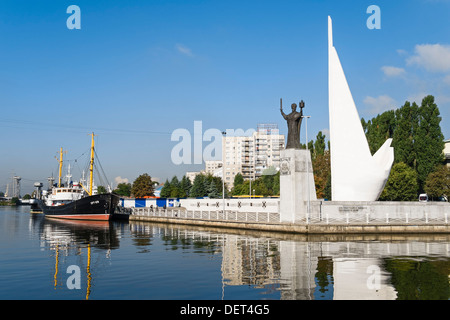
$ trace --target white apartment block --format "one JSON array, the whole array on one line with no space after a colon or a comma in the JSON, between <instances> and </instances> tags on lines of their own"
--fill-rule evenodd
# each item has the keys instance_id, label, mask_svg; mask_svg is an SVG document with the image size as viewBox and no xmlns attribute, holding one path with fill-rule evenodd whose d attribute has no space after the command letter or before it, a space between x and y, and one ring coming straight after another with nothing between
<instances>
[{"instance_id":1,"label":"white apartment block","mask_svg":"<svg viewBox=\"0 0 450 320\"><path fill-rule=\"evenodd\" d=\"M205 160L205 168L204 172L207 174L212 174L210 175L222 177L222 161L220 160Z\"/></svg>"},{"instance_id":2,"label":"white apartment block","mask_svg":"<svg viewBox=\"0 0 450 320\"><path fill-rule=\"evenodd\" d=\"M224 166L225 181L229 189L233 188L234 179L237 173L241 173L246 180L250 179L253 180L261 176L264 170L272 166L279 171L280 159L280 151L285 147L285 135L279 135L278 126L274 124L258 124L257 131L253 132L251 136L224 136L222 140L222 151Z\"/></svg>"}]
</instances>

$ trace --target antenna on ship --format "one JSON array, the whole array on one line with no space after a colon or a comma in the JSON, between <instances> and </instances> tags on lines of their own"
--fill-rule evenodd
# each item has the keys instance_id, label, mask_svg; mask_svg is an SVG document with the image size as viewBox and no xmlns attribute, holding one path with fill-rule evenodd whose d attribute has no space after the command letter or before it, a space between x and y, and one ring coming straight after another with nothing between
<instances>
[{"instance_id":1,"label":"antenna on ship","mask_svg":"<svg viewBox=\"0 0 450 320\"><path fill-rule=\"evenodd\" d=\"M70 186L71 178L72 178L70 164L69 162L68 168L68 172L66 176L67 182L67 187Z\"/></svg>"}]
</instances>

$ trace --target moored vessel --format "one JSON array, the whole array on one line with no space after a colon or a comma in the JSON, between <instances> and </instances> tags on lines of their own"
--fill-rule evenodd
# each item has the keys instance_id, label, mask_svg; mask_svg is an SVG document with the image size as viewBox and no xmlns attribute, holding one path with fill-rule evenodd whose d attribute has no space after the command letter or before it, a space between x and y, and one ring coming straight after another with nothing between
<instances>
[{"instance_id":1,"label":"moored vessel","mask_svg":"<svg viewBox=\"0 0 450 320\"><path fill-rule=\"evenodd\" d=\"M112 192L102 193L98 193L93 184L94 157L95 151L94 133L92 133L91 154L89 168L90 174L89 181L89 185L85 186L83 182L70 182L70 166L66 185L62 185L62 179L61 174L63 159L63 149L60 150L59 163L59 178L57 186L52 187L51 190L43 192L42 199L38 201L39 207L46 217L61 219L88 220L110 220L118 209L119 201L119 197Z\"/></svg>"}]
</instances>

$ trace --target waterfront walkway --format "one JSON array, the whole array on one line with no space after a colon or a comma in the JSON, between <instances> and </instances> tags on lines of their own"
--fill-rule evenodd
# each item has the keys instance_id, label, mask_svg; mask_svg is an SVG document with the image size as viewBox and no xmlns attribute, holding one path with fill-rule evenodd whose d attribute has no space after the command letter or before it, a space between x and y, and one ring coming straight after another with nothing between
<instances>
[{"instance_id":1,"label":"waterfront walkway","mask_svg":"<svg viewBox=\"0 0 450 320\"><path fill-rule=\"evenodd\" d=\"M346 213L332 219L326 215L313 219L305 218L292 223L280 222L280 213L268 212L246 212L211 210L188 210L182 207L169 209L145 207L141 208L131 208L130 221L142 221L190 225L252 230L309 234L345 234L398 233L408 234L421 233L450 233L447 212L441 216L429 217L426 213L421 217L412 218L407 215L399 218L398 214L386 215L381 219L376 216L365 215L363 220L361 217Z\"/></svg>"}]
</instances>

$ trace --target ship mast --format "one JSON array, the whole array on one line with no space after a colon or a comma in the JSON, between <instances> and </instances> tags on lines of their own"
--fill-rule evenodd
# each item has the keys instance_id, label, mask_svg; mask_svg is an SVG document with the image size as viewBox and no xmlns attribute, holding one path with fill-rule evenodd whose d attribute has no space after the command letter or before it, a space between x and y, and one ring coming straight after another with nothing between
<instances>
[{"instance_id":1,"label":"ship mast","mask_svg":"<svg viewBox=\"0 0 450 320\"><path fill-rule=\"evenodd\" d=\"M89 195L92 195L93 191L93 176L94 158L94 153L95 155L94 148L95 144L94 139L94 133L90 134L92 138L91 143L91 149L90 168L90 180Z\"/></svg>"},{"instance_id":2,"label":"ship mast","mask_svg":"<svg viewBox=\"0 0 450 320\"><path fill-rule=\"evenodd\" d=\"M59 164L59 173L58 188L62 187L61 186L62 174L63 158L63 153L64 153L68 152L66 151L63 152L63 148L61 147L60 151L60 155L59 158L55 157L58 160Z\"/></svg>"}]
</instances>

